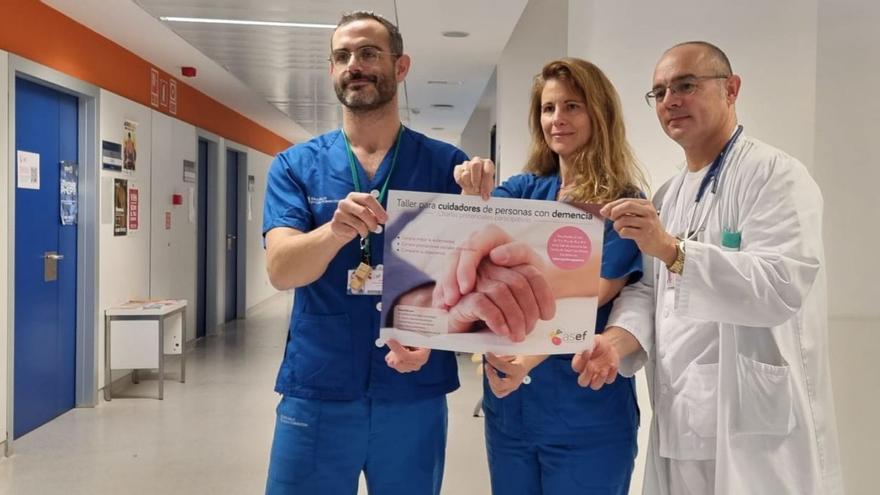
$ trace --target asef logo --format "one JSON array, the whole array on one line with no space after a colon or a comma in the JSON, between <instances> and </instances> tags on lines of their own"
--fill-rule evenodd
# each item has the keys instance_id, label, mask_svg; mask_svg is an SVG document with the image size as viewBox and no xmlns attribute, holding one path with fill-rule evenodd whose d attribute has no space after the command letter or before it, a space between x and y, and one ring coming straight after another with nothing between
<instances>
[{"instance_id":1,"label":"asef logo","mask_svg":"<svg viewBox=\"0 0 880 495\"><path fill-rule=\"evenodd\" d=\"M558 329L554 329L556 330L553 330L549 333L550 339L553 344L557 346L561 345L562 341L562 339L558 336L562 335L562 332Z\"/></svg>"}]
</instances>

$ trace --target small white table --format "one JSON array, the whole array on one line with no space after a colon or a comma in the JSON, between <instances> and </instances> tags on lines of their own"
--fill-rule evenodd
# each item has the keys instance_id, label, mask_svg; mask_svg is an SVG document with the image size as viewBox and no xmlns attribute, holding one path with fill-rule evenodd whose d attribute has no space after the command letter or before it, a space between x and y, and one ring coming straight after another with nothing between
<instances>
[{"instance_id":1,"label":"small white table","mask_svg":"<svg viewBox=\"0 0 880 495\"><path fill-rule=\"evenodd\" d=\"M104 397L107 402L111 400L111 369L131 369L135 380L138 369L158 369L158 399L163 400L164 356L168 354L181 354L180 382L185 383L185 360L186 300L161 300L163 301L131 302L105 310L105 376Z\"/></svg>"}]
</instances>

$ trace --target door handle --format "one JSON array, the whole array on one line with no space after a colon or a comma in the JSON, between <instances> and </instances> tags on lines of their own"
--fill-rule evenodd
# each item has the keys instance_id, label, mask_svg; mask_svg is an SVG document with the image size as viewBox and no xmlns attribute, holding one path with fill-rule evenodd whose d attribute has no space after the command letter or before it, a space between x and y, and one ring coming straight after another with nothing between
<instances>
[{"instance_id":1,"label":"door handle","mask_svg":"<svg viewBox=\"0 0 880 495\"><path fill-rule=\"evenodd\" d=\"M43 257L44 261L44 281L49 282L57 280L58 271L57 267L58 261L63 259L64 256L52 251L44 253Z\"/></svg>"}]
</instances>

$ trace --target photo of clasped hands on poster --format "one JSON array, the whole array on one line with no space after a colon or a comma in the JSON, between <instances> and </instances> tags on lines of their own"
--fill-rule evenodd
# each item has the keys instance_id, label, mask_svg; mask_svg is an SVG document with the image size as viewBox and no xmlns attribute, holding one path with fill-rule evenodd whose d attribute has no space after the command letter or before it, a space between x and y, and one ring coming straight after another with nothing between
<instances>
[{"instance_id":1,"label":"photo of clasped hands on poster","mask_svg":"<svg viewBox=\"0 0 880 495\"><path fill-rule=\"evenodd\" d=\"M581 204L521 199L492 198L487 201L475 196L408 192L391 190L387 205L388 220L385 229L382 325L377 346L392 338L407 346L476 353L490 352L501 355L526 354L565 354L578 352L591 347L596 319L604 227L598 206Z\"/></svg>"}]
</instances>

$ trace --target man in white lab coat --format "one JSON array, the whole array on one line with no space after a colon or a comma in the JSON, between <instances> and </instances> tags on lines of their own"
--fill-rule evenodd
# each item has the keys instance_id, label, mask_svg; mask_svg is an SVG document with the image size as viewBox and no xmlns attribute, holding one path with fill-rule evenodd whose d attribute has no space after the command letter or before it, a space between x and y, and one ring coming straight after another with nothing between
<instances>
[{"instance_id":1,"label":"man in white lab coat","mask_svg":"<svg viewBox=\"0 0 880 495\"><path fill-rule=\"evenodd\" d=\"M798 160L741 132L734 108L741 83L723 52L705 41L679 44L664 53L653 72L653 88L645 97L654 105L663 131L684 149L687 167L664 187L657 206L646 200L626 199L610 203L602 210L622 237L635 240L646 256L646 277L625 289L614 305L608 328L591 352L577 357L573 364L582 385L597 388L613 380L617 370L627 376L645 364L654 412L643 493L664 495L707 494L836 494L843 493L828 358L825 269L822 236L822 198L818 187Z\"/></svg>"}]
</instances>

